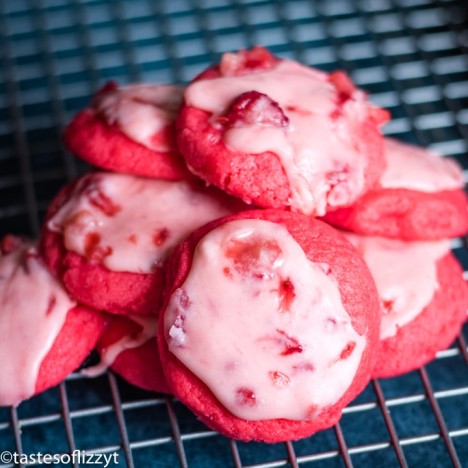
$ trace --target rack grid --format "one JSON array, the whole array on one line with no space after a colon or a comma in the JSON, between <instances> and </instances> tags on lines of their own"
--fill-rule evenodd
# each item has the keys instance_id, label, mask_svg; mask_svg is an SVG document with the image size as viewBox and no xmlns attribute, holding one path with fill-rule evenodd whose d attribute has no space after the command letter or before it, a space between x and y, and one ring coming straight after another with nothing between
<instances>
[{"instance_id":1,"label":"rack grid","mask_svg":"<svg viewBox=\"0 0 468 468\"><path fill-rule=\"evenodd\" d=\"M462 0L158 0L70 0L0 0L0 235L10 232L36 237L47 205L62 185L89 168L66 152L59 141L64 126L102 84L111 79L124 84L136 81L185 83L220 56L220 52L264 44L281 57L293 58L327 71L338 68L347 70L357 84L369 92L374 102L391 110L393 121L384 129L387 134L435 149L458 160L468 182L468 5ZM468 466L468 326L453 345L424 368L397 378L373 381L346 410L338 426L306 439L282 444L241 443L229 440L206 428L184 406L172 398L136 389L110 373L90 381L76 372L60 385L14 408L0 408L0 452L69 454L76 450L88 453L118 454L118 466L248 467L313 466L422 466L427 467ZM468 245L465 239L457 239L451 244L468 277ZM0 462L2 468L14 465Z\"/></svg>"}]
</instances>

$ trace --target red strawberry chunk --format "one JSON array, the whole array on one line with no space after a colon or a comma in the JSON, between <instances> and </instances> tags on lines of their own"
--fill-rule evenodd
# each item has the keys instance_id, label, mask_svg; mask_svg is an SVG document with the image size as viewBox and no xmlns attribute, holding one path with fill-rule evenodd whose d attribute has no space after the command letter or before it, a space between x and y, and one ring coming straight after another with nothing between
<instances>
[{"instance_id":1,"label":"red strawberry chunk","mask_svg":"<svg viewBox=\"0 0 468 468\"><path fill-rule=\"evenodd\" d=\"M278 338L278 342L282 348L281 355L286 356L297 353L302 353L303 349L302 345L299 342L296 338L290 336L283 330L276 330L280 337Z\"/></svg>"},{"instance_id":2,"label":"red strawberry chunk","mask_svg":"<svg viewBox=\"0 0 468 468\"><path fill-rule=\"evenodd\" d=\"M276 241L267 239L255 238L256 239L232 240L225 251L225 256L233 261L234 268L238 273L251 278L260 279L269 279L275 276L275 264L281 257L282 251Z\"/></svg>"},{"instance_id":3,"label":"red strawberry chunk","mask_svg":"<svg viewBox=\"0 0 468 468\"><path fill-rule=\"evenodd\" d=\"M352 97L357 88L346 73L342 71L336 71L329 74L329 81L334 85L338 92L338 99L340 105Z\"/></svg>"},{"instance_id":4,"label":"red strawberry chunk","mask_svg":"<svg viewBox=\"0 0 468 468\"><path fill-rule=\"evenodd\" d=\"M101 211L106 215L110 217L114 216L118 212L121 210L121 207L113 202L108 196L98 189L94 188L87 193L90 203Z\"/></svg>"},{"instance_id":5,"label":"red strawberry chunk","mask_svg":"<svg viewBox=\"0 0 468 468\"><path fill-rule=\"evenodd\" d=\"M351 355L354 350L356 346L356 342L352 342L354 341L350 342L349 342L340 354L339 359L342 360L346 359Z\"/></svg>"},{"instance_id":6,"label":"red strawberry chunk","mask_svg":"<svg viewBox=\"0 0 468 468\"><path fill-rule=\"evenodd\" d=\"M281 128L286 128L289 124L289 120L278 103L265 94L254 91L249 91L238 96L231 105L228 112L225 117L220 117L219 121L227 127L245 127L257 125L257 126Z\"/></svg>"},{"instance_id":7,"label":"red strawberry chunk","mask_svg":"<svg viewBox=\"0 0 468 468\"><path fill-rule=\"evenodd\" d=\"M327 198L330 205L339 205L346 204L352 195L352 189L350 185L350 175L351 171L348 164L335 162L335 169L327 173L326 176L327 181L330 187Z\"/></svg>"},{"instance_id":8,"label":"red strawberry chunk","mask_svg":"<svg viewBox=\"0 0 468 468\"><path fill-rule=\"evenodd\" d=\"M185 290L181 289L180 288L179 302L180 306L183 310L187 310L191 304L191 302L190 298L188 294Z\"/></svg>"},{"instance_id":9,"label":"red strawberry chunk","mask_svg":"<svg viewBox=\"0 0 468 468\"><path fill-rule=\"evenodd\" d=\"M257 399L255 393L250 389L246 387L242 387L236 390L236 401L239 405L244 406L252 407L256 405L257 403Z\"/></svg>"},{"instance_id":10,"label":"red strawberry chunk","mask_svg":"<svg viewBox=\"0 0 468 468\"><path fill-rule=\"evenodd\" d=\"M377 107L371 106L369 106L369 114L371 119L379 126L384 124L390 120L391 116L390 112L388 110Z\"/></svg>"},{"instance_id":11,"label":"red strawberry chunk","mask_svg":"<svg viewBox=\"0 0 468 468\"><path fill-rule=\"evenodd\" d=\"M280 388L284 388L288 386L290 383L290 378L285 374L279 371L271 371L270 373L269 371L269 376L272 381L273 385Z\"/></svg>"},{"instance_id":12,"label":"red strawberry chunk","mask_svg":"<svg viewBox=\"0 0 468 468\"><path fill-rule=\"evenodd\" d=\"M294 286L290 279L281 279L279 288L280 306L280 310L285 311L289 311L292 303L296 295L294 291Z\"/></svg>"},{"instance_id":13,"label":"red strawberry chunk","mask_svg":"<svg viewBox=\"0 0 468 468\"><path fill-rule=\"evenodd\" d=\"M47 308L45 314L47 316L52 312L55 307L57 300L57 299L55 294L51 294L50 298L49 299Z\"/></svg>"},{"instance_id":14,"label":"red strawberry chunk","mask_svg":"<svg viewBox=\"0 0 468 468\"><path fill-rule=\"evenodd\" d=\"M304 361L299 363L292 366L292 368L295 373L300 372L311 372L315 371L315 366L309 361Z\"/></svg>"},{"instance_id":15,"label":"red strawberry chunk","mask_svg":"<svg viewBox=\"0 0 468 468\"><path fill-rule=\"evenodd\" d=\"M226 53L222 55L219 67L220 74L223 76L236 76L253 72L263 71L271 69L279 60L266 49L262 47L255 47L250 50L241 50L236 53Z\"/></svg>"},{"instance_id":16,"label":"red strawberry chunk","mask_svg":"<svg viewBox=\"0 0 468 468\"><path fill-rule=\"evenodd\" d=\"M112 253L112 248L109 246L104 246L100 245L101 241L101 237L98 233L94 232L89 232L86 236L84 242L84 253L86 258L91 261L96 262L102 262L104 258Z\"/></svg>"},{"instance_id":17,"label":"red strawberry chunk","mask_svg":"<svg viewBox=\"0 0 468 468\"><path fill-rule=\"evenodd\" d=\"M383 300L382 302L382 306L384 310L383 313L388 314L392 313L393 311L394 300Z\"/></svg>"},{"instance_id":18,"label":"red strawberry chunk","mask_svg":"<svg viewBox=\"0 0 468 468\"><path fill-rule=\"evenodd\" d=\"M153 243L154 245L159 247L160 246L168 239L169 235L169 230L166 228L163 228L156 230L154 234L153 235Z\"/></svg>"}]
</instances>

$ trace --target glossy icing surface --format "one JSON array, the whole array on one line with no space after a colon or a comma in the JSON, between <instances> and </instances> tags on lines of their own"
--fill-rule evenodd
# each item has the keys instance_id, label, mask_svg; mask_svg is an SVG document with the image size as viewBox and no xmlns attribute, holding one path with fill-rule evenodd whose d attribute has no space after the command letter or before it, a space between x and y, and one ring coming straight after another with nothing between
<instances>
[{"instance_id":1,"label":"glossy icing surface","mask_svg":"<svg viewBox=\"0 0 468 468\"><path fill-rule=\"evenodd\" d=\"M348 233L343 233L352 242L363 256L374 278L382 303L381 340L395 335L399 328L411 322L430 303L435 292L438 287L436 262L450 251L450 244L448 240L428 242L406 242L378 237L366 237Z\"/></svg>"},{"instance_id":2,"label":"glossy icing surface","mask_svg":"<svg viewBox=\"0 0 468 468\"><path fill-rule=\"evenodd\" d=\"M111 270L141 273L150 273L153 268L161 265L172 248L196 228L214 219L231 213L221 199L195 189L186 182L172 182L112 173L94 173L82 178L67 201L48 222L49 229L63 233L65 247L85 257L92 262L101 263Z\"/></svg>"},{"instance_id":3,"label":"glossy icing surface","mask_svg":"<svg viewBox=\"0 0 468 468\"><path fill-rule=\"evenodd\" d=\"M255 154L270 151L278 156L290 184L290 204L293 210L309 214L324 215L328 207L345 206L350 204L364 191L364 174L367 167L366 157L361 153L358 140L359 126L367 118L368 108L365 93L356 89L344 100L326 74L287 60L281 60L273 69L237 76L227 76L197 81L188 86L184 96L187 104L212 113L212 121L215 126L220 116L224 115L233 101L242 94L254 90L271 98L281 109L288 122L286 126L269 125L258 121L252 124L236 124L225 130L223 137L226 145L235 150Z\"/></svg>"},{"instance_id":4,"label":"glossy icing surface","mask_svg":"<svg viewBox=\"0 0 468 468\"><path fill-rule=\"evenodd\" d=\"M446 190L455 190L460 189L464 186L462 170L455 161L449 158L443 158L423 148L401 142L390 138L385 138L385 153L386 167L380 181L383 188L405 188L425 192L436 192Z\"/></svg>"},{"instance_id":5,"label":"glossy icing surface","mask_svg":"<svg viewBox=\"0 0 468 468\"><path fill-rule=\"evenodd\" d=\"M157 333L157 318L151 317L144 317L136 315L129 315L128 318L141 326L141 331L135 335L126 335L109 346L100 350L100 362L96 365L82 370L83 374L89 377L95 377L105 373L123 351L141 346L151 339L156 337Z\"/></svg>"},{"instance_id":6,"label":"glossy icing surface","mask_svg":"<svg viewBox=\"0 0 468 468\"><path fill-rule=\"evenodd\" d=\"M162 152L175 151L166 138L161 138L159 134L174 122L179 108L182 102L183 88L175 85L165 85L135 84L108 91L97 97L93 106L94 110L104 117L108 124L117 126L131 139L151 149Z\"/></svg>"},{"instance_id":7,"label":"glossy icing surface","mask_svg":"<svg viewBox=\"0 0 468 468\"><path fill-rule=\"evenodd\" d=\"M57 280L51 275L32 244L12 238L6 238L0 246L0 283L0 355L8 358L2 360L0 371L0 405L16 405L34 394L38 374L41 363L51 348L65 321L67 312L76 305L69 297Z\"/></svg>"},{"instance_id":8,"label":"glossy icing surface","mask_svg":"<svg viewBox=\"0 0 468 468\"><path fill-rule=\"evenodd\" d=\"M337 402L351 384L367 341L352 328L351 319L343 306L337 283L328 266L310 262L300 246L283 226L263 220L238 220L226 223L207 234L197 245L191 269L183 284L173 294L167 307L164 324L165 335L170 351L206 384L222 404L233 414L243 419L256 420L283 418L294 420L306 420L316 417L322 409Z\"/></svg>"}]
</instances>

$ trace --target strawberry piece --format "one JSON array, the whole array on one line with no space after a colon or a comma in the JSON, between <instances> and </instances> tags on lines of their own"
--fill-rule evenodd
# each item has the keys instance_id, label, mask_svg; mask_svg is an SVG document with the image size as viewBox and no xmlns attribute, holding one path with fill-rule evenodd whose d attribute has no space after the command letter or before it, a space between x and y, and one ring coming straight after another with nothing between
<instances>
[{"instance_id":1,"label":"strawberry piece","mask_svg":"<svg viewBox=\"0 0 468 468\"><path fill-rule=\"evenodd\" d=\"M356 346L356 343L354 342L349 342L340 354L339 359L342 360L346 359L351 355L354 350Z\"/></svg>"},{"instance_id":2,"label":"strawberry piece","mask_svg":"<svg viewBox=\"0 0 468 468\"><path fill-rule=\"evenodd\" d=\"M166 228L163 228L156 230L154 234L152 239L154 245L159 247L160 246L168 239L169 235L169 230Z\"/></svg>"},{"instance_id":3,"label":"strawberry piece","mask_svg":"<svg viewBox=\"0 0 468 468\"><path fill-rule=\"evenodd\" d=\"M98 233L94 232L90 232L86 234L84 242L84 251L85 257L89 260L93 262L102 262L104 258L112 253L112 248L109 246L105 247L100 245L101 237Z\"/></svg>"},{"instance_id":4,"label":"strawberry piece","mask_svg":"<svg viewBox=\"0 0 468 468\"><path fill-rule=\"evenodd\" d=\"M267 127L284 128L289 125L289 120L278 103L274 101L267 95L254 91L249 91L238 96L231 105L226 116L219 118L219 122L229 128L234 127L246 127L255 125Z\"/></svg>"},{"instance_id":5,"label":"strawberry piece","mask_svg":"<svg viewBox=\"0 0 468 468\"><path fill-rule=\"evenodd\" d=\"M241 50L236 53L226 53L222 55L219 67L220 74L223 76L237 76L249 73L268 70L274 67L279 60L266 49L258 46L248 50Z\"/></svg>"},{"instance_id":6,"label":"strawberry piece","mask_svg":"<svg viewBox=\"0 0 468 468\"><path fill-rule=\"evenodd\" d=\"M299 342L296 338L290 336L283 330L276 330L280 337L277 342L283 347L283 349L280 354L283 356L286 356L297 353L302 353L303 349L302 345Z\"/></svg>"},{"instance_id":7,"label":"strawberry piece","mask_svg":"<svg viewBox=\"0 0 468 468\"><path fill-rule=\"evenodd\" d=\"M384 310L383 313L388 314L392 313L393 311L394 300L383 300L382 302L382 306Z\"/></svg>"},{"instance_id":8,"label":"strawberry piece","mask_svg":"<svg viewBox=\"0 0 468 468\"><path fill-rule=\"evenodd\" d=\"M329 81L334 85L338 92L338 100L339 104L343 104L343 103L352 97L357 88L349 77L345 72L341 71L336 71L329 74Z\"/></svg>"},{"instance_id":9,"label":"strawberry piece","mask_svg":"<svg viewBox=\"0 0 468 468\"><path fill-rule=\"evenodd\" d=\"M326 174L326 179L330 187L327 197L329 205L338 206L345 204L350 198L352 194L352 189L349 184L350 176L350 168L348 164L337 162L335 162L335 168Z\"/></svg>"},{"instance_id":10,"label":"strawberry piece","mask_svg":"<svg viewBox=\"0 0 468 468\"><path fill-rule=\"evenodd\" d=\"M311 372L315 371L315 367L312 363L308 361L305 361L298 364L293 365L292 368L295 372Z\"/></svg>"},{"instance_id":11,"label":"strawberry piece","mask_svg":"<svg viewBox=\"0 0 468 468\"><path fill-rule=\"evenodd\" d=\"M255 393L250 389L246 387L242 387L236 390L236 401L239 405L244 406L252 407L256 405L257 403L257 399Z\"/></svg>"},{"instance_id":12,"label":"strawberry piece","mask_svg":"<svg viewBox=\"0 0 468 468\"><path fill-rule=\"evenodd\" d=\"M353 97L358 88L354 84L347 74L342 71L337 71L330 73L329 80L335 87L338 92L338 108L333 111L331 117L335 120L341 116L343 104ZM388 110L373 106L368 105L369 118L377 125L382 125L389 121L391 116Z\"/></svg>"},{"instance_id":13,"label":"strawberry piece","mask_svg":"<svg viewBox=\"0 0 468 468\"><path fill-rule=\"evenodd\" d=\"M294 286L292 282L288 279L281 279L279 288L280 308L281 311L289 311L291 307L292 302L296 295L294 291Z\"/></svg>"},{"instance_id":14,"label":"strawberry piece","mask_svg":"<svg viewBox=\"0 0 468 468\"><path fill-rule=\"evenodd\" d=\"M391 115L389 111L385 109L379 108L380 107L369 106L369 115L375 124L379 125L379 126L384 124L390 120L391 119Z\"/></svg>"},{"instance_id":15,"label":"strawberry piece","mask_svg":"<svg viewBox=\"0 0 468 468\"><path fill-rule=\"evenodd\" d=\"M232 240L225 251L225 256L233 261L234 269L241 274L248 277L258 279L271 279L275 274L274 270L276 265L281 256L282 251L276 241L272 240L257 238L252 239L236 240Z\"/></svg>"},{"instance_id":16,"label":"strawberry piece","mask_svg":"<svg viewBox=\"0 0 468 468\"><path fill-rule=\"evenodd\" d=\"M183 310L187 310L189 307L191 303L190 298L185 290L181 289L180 288L179 297L179 302L180 306Z\"/></svg>"},{"instance_id":17,"label":"strawberry piece","mask_svg":"<svg viewBox=\"0 0 468 468\"><path fill-rule=\"evenodd\" d=\"M290 378L285 374L279 371L271 371L270 373L269 371L269 376L272 381L273 385L280 388L284 388L288 386L290 383Z\"/></svg>"},{"instance_id":18,"label":"strawberry piece","mask_svg":"<svg viewBox=\"0 0 468 468\"><path fill-rule=\"evenodd\" d=\"M97 188L91 188L87 193L88 198L91 204L108 216L111 217L113 216L121 210L121 207L113 202L107 195Z\"/></svg>"},{"instance_id":19,"label":"strawberry piece","mask_svg":"<svg viewBox=\"0 0 468 468\"><path fill-rule=\"evenodd\" d=\"M47 316L50 314L55 307L57 300L57 299L55 294L52 294L49 299L47 308L45 314Z\"/></svg>"},{"instance_id":20,"label":"strawberry piece","mask_svg":"<svg viewBox=\"0 0 468 468\"><path fill-rule=\"evenodd\" d=\"M274 352L278 352L282 356L288 356L294 354L303 352L303 346L299 343L298 339L287 334L284 330L276 329L276 334L272 335L266 335L258 339L259 342L264 342L271 343Z\"/></svg>"}]
</instances>

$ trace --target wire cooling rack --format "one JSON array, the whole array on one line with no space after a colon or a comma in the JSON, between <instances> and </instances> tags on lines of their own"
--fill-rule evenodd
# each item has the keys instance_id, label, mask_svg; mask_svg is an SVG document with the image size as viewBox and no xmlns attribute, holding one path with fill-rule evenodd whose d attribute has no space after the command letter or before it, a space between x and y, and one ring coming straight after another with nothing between
<instances>
[{"instance_id":1,"label":"wire cooling rack","mask_svg":"<svg viewBox=\"0 0 468 468\"><path fill-rule=\"evenodd\" d=\"M385 133L430 147L459 160L468 174L468 55L467 9L465 1L391 0L264 1L260 0L139 0L135 1L63 0L0 0L0 236L8 232L37 236L46 207L61 186L87 168L62 149L59 138L64 125L106 80L172 82L186 82L219 56L220 52L262 44L280 56L293 58L325 70L346 69L360 86L371 92L373 101L391 110L393 118ZM419 370L398 378L375 381L345 410L342 420L334 428L297 442L271 445L233 442L208 429L172 398L135 389L111 374L90 381L75 373L59 386L14 408L0 408L0 452L66 454L75 452L117 455L118 466L138 467L191 466L199 467L362 466L410 466L427 467L468 466L468 377L467 326L451 349L440 353L435 361ZM454 240L452 249L468 273L468 248L464 240ZM14 466L5 459L2 467ZM77 460L67 466L80 466Z\"/></svg>"}]
</instances>

